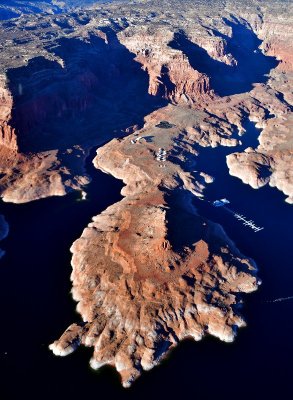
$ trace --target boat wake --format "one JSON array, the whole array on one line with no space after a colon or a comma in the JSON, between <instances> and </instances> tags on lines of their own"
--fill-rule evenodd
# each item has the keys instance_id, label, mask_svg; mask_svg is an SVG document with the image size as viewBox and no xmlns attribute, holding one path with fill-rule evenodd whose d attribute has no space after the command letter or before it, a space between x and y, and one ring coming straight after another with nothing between
<instances>
[{"instance_id":1,"label":"boat wake","mask_svg":"<svg viewBox=\"0 0 293 400\"><path fill-rule=\"evenodd\" d=\"M291 300L293 300L293 296L287 296L289 297L284 297L273 299L275 300L269 300L265 302L267 303L274 303L286 301Z\"/></svg>"}]
</instances>

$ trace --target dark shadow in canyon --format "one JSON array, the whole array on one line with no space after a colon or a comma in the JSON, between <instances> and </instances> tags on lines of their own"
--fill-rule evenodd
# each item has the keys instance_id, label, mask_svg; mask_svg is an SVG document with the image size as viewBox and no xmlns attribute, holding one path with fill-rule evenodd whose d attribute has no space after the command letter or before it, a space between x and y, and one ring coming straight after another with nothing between
<instances>
[{"instance_id":1,"label":"dark shadow in canyon","mask_svg":"<svg viewBox=\"0 0 293 400\"><path fill-rule=\"evenodd\" d=\"M27 66L8 71L9 86L14 99L14 106L12 114L12 124L17 130L20 150L25 153L68 148L75 144L88 145L93 145L102 140L106 140L115 136L121 136L127 127L137 124L142 124L145 115L166 104L166 100L148 94L148 75L134 59L135 55L129 52L119 41L115 33L108 29L106 33L108 42L93 35L88 42L75 39L64 39L59 41L59 46L51 50L64 61L63 69L59 63L40 57L31 60Z\"/></svg>"},{"instance_id":2,"label":"dark shadow in canyon","mask_svg":"<svg viewBox=\"0 0 293 400\"><path fill-rule=\"evenodd\" d=\"M19 15L13 11L12 11L8 9L0 9L0 21L3 20L7 20L18 17Z\"/></svg>"},{"instance_id":3,"label":"dark shadow in canyon","mask_svg":"<svg viewBox=\"0 0 293 400\"><path fill-rule=\"evenodd\" d=\"M183 255L186 251L186 248L193 248L199 241L207 241L210 254L220 254L223 260L227 262L231 261L231 254L221 252L221 248L228 244L236 255L240 254L233 244L223 231L221 226L210 221L206 218L199 214L194 206L194 198L196 197L186 190L178 189L174 191L167 193L166 198L168 207L166 211L167 225L168 232L167 237L174 251ZM239 271L247 271L247 264L239 262L241 261L236 259L232 261Z\"/></svg>"},{"instance_id":4,"label":"dark shadow in canyon","mask_svg":"<svg viewBox=\"0 0 293 400\"><path fill-rule=\"evenodd\" d=\"M205 49L190 41L182 31L176 34L173 41L168 44L174 49L180 50L187 56L191 66L199 72L207 74L210 78L211 87L215 92L221 96L225 96L247 92L252 89L254 83L265 83L268 79L267 74L278 65L278 61L273 57L264 55L259 49L261 41L252 30L237 21L229 21L225 19L225 23L232 28L232 38L216 32L213 33L225 40L227 44L224 52L232 54L237 61L237 65L231 66L212 58Z\"/></svg>"},{"instance_id":5,"label":"dark shadow in canyon","mask_svg":"<svg viewBox=\"0 0 293 400\"><path fill-rule=\"evenodd\" d=\"M192 196L185 190L179 189L167 192L166 199L168 206L166 211L167 227L167 237L174 251L179 253L184 252L185 247L192 247L193 245L204 237L204 227L202 218L195 215L191 200Z\"/></svg>"}]
</instances>

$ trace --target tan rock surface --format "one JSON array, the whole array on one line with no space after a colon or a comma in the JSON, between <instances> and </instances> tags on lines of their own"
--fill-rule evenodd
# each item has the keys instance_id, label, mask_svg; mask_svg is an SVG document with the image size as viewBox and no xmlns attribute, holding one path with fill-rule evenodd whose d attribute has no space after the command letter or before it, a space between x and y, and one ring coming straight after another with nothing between
<instances>
[{"instance_id":1,"label":"tan rock surface","mask_svg":"<svg viewBox=\"0 0 293 400\"><path fill-rule=\"evenodd\" d=\"M261 187L266 184L277 188L287 196L286 200L289 204L293 202L293 138L292 99L289 99L289 93L286 85L277 88L285 90L283 96L289 100L285 104L281 101L279 95L281 93L274 90L264 92L263 88L257 88L251 93L256 97L254 98L264 106L255 108L251 111L249 117L262 130L258 138L259 144L254 151L230 154L227 158L227 164L229 168L230 174L239 177L245 183L249 184L255 188ZM274 117L267 120L266 115L268 111ZM248 106L252 110L252 103Z\"/></svg>"}]
</instances>

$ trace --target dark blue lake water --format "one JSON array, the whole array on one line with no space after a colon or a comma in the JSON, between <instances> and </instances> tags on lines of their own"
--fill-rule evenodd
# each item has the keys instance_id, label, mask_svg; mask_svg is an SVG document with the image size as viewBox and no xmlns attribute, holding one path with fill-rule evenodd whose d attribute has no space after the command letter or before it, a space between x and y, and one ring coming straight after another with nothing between
<instances>
[{"instance_id":1,"label":"dark blue lake water","mask_svg":"<svg viewBox=\"0 0 293 400\"><path fill-rule=\"evenodd\" d=\"M0 296L2 307L2 323L0 349L1 375L3 380L0 389L5 399L17 399L24 396L31 398L47 398L51 396L77 399L88 396L107 396L115 399L174 398L178 395L198 399L209 399L246 398L273 398L273 393L284 394L291 389L293 343L293 301L268 304L268 300L293 295L293 269L290 253L292 245L292 209L284 201L284 196L274 189L267 187L255 191L228 174L224 156L236 148L220 148L214 149L203 149L197 165L216 177L215 183L208 186L206 194L210 200L226 196L231 202L230 208L242 213L264 227L263 231L256 233L244 226L223 208L217 208L195 198L194 203L201 214L221 224L243 253L256 261L263 284L257 293L246 296L243 312L248 322L248 327L241 330L234 344L225 344L213 338L207 338L199 343L188 341L182 343L162 365L147 373L128 390L120 388L118 375L110 367L94 373L88 366L91 350L81 349L67 358L55 358L47 347L70 323L78 318L70 294L71 285L69 279L71 271L69 247L93 216L120 199L121 182L94 169L91 163L94 153L89 157L87 168L93 179L88 189L89 201L78 201L79 195L74 193L62 198L51 198L23 205L0 204L0 213L4 214L10 226L10 234L1 244L7 253L0 263ZM252 144L258 133L251 123L245 141L245 145Z\"/></svg>"}]
</instances>

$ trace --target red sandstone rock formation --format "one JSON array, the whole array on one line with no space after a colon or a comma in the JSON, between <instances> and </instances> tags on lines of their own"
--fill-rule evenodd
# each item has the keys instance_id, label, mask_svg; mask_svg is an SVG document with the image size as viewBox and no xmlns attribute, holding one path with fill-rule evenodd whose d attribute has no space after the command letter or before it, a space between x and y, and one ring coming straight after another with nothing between
<instances>
[{"instance_id":1,"label":"red sandstone rock formation","mask_svg":"<svg viewBox=\"0 0 293 400\"><path fill-rule=\"evenodd\" d=\"M173 32L162 28L153 30L148 27L143 28L141 27L136 28L132 27L126 29L119 34L119 40L132 52L136 54L136 59L149 74L149 93L153 95L162 95L173 102L178 103L191 103L200 101L202 98L209 97L210 93L209 82L207 75L198 72L191 67L186 56L181 51L175 50L167 45L173 40Z\"/></svg>"}]
</instances>

